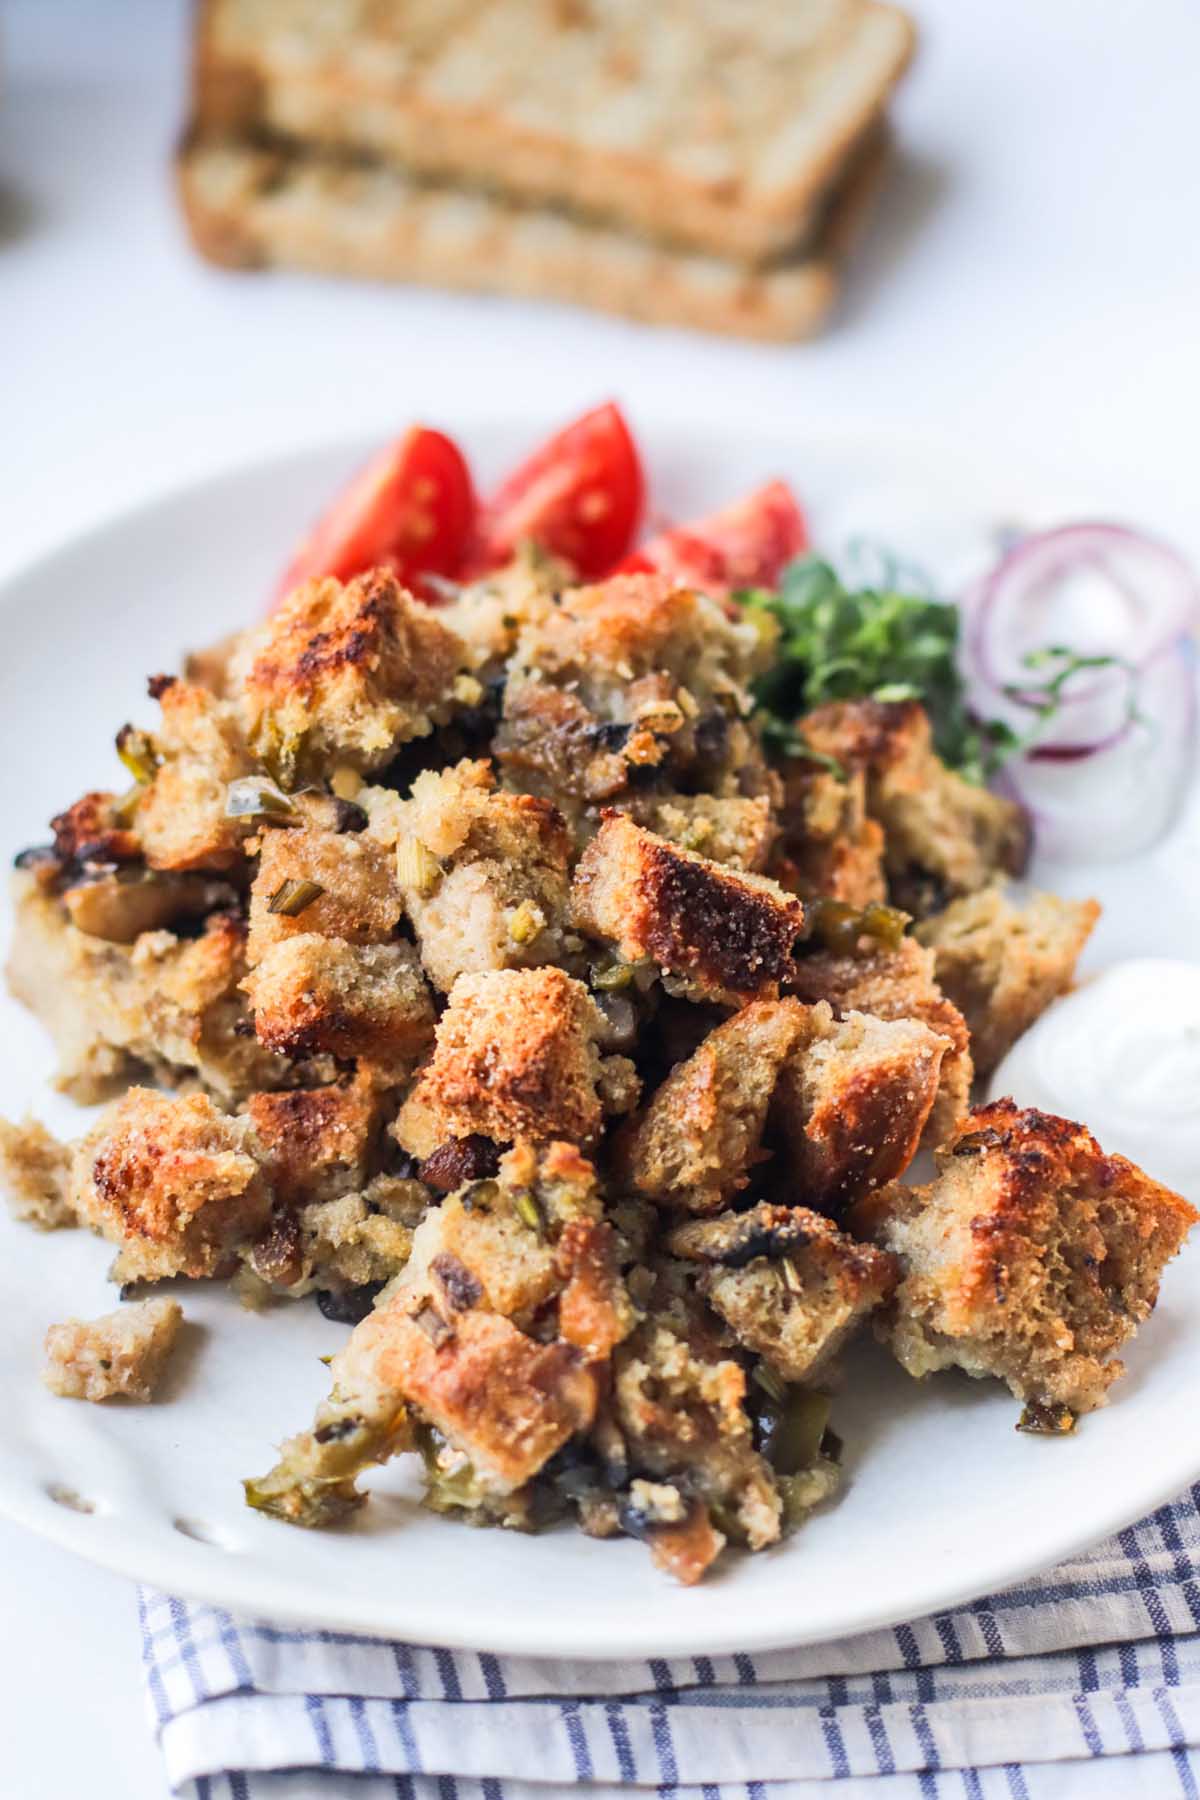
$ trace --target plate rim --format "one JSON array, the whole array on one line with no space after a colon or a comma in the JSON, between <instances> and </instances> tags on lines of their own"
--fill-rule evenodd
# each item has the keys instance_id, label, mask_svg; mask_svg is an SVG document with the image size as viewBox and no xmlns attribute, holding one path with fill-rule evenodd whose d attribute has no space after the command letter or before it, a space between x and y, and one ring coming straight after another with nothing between
<instances>
[{"instance_id":1,"label":"plate rim","mask_svg":"<svg viewBox=\"0 0 1200 1800\"><path fill-rule=\"evenodd\" d=\"M487 1629L484 1645L463 1616L443 1618L417 1587L403 1595L406 1623L382 1617L388 1603L354 1588L341 1608L327 1595L316 1610L288 1591L287 1576L249 1553L189 1539L141 1541L103 1510L76 1512L32 1482L24 1486L0 1462L0 1513L46 1539L111 1571L210 1604L366 1638L403 1636L432 1645L524 1656L605 1661L747 1650L772 1651L848 1637L960 1606L974 1597L1018 1584L1054 1562L1066 1561L1167 1502L1200 1476L1199 1446L1179 1458L1134 1507L1124 1502L1090 1515L1086 1530L1063 1531L1050 1562L1041 1550L1026 1558L1001 1551L975 1560L970 1580L927 1584L919 1600L877 1606L853 1593L833 1626L744 1621L738 1629L706 1628L700 1614L705 1587L697 1588L697 1615L669 1628L596 1643L564 1619L556 1629L553 1648L546 1650L543 1625L536 1617L527 1629L519 1612ZM239 457L132 498L18 561L0 577L0 612L13 603L14 591L100 540L118 536L154 514L190 502L202 503L241 479L309 464L317 457L364 457L379 436L365 428ZM764 450L776 446L791 459L808 444L819 452L851 453L857 448L919 479L923 471L960 460L952 434L919 434L855 423L840 427L815 421L804 429L784 430L772 422L738 424L732 435ZM1059 485L1040 461L1024 459L1017 470L973 449L962 485L982 492L1030 495L1043 479ZM460 431L527 432L534 443L548 410L508 411L462 408ZM705 434L694 419L647 407L637 426L642 443L703 443ZM1088 489L1096 486L1090 471L1083 479Z\"/></svg>"}]
</instances>

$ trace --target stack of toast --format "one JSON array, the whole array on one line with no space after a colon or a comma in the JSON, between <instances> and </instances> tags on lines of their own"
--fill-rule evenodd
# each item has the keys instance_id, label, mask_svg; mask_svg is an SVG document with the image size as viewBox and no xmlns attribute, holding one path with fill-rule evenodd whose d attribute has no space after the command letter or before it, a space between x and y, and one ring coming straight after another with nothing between
<instances>
[{"instance_id":1,"label":"stack of toast","mask_svg":"<svg viewBox=\"0 0 1200 1800\"><path fill-rule=\"evenodd\" d=\"M885 157L884 107L914 47L909 17L883 0L418 0L202 0L197 12L192 115L179 157L180 188L193 242L208 259L232 267L292 266L333 273L577 302L651 321L774 340L802 337L818 329L837 291L839 266L868 207Z\"/></svg>"}]
</instances>

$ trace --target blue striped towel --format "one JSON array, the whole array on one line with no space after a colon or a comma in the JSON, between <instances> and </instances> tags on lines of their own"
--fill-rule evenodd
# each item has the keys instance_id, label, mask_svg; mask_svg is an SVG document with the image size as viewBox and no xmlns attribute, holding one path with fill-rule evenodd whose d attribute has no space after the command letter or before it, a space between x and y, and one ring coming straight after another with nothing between
<instances>
[{"instance_id":1,"label":"blue striped towel","mask_svg":"<svg viewBox=\"0 0 1200 1800\"><path fill-rule=\"evenodd\" d=\"M141 1608L147 1696L173 1790L191 1800L385 1800L605 1800L638 1789L675 1800L791 1800L862 1795L867 1800L1073 1800L1200 1799L1200 1631L1200 1492L1197 1488L1078 1560L958 1611L858 1637L772 1654L595 1664L540 1662L422 1648L339 1633L283 1628L143 1590Z\"/></svg>"}]
</instances>

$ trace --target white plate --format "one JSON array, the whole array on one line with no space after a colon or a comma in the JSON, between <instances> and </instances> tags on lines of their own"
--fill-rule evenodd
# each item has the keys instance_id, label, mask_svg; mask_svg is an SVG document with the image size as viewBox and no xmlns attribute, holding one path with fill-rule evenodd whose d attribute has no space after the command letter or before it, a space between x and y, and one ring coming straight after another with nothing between
<instances>
[{"instance_id":1,"label":"white plate","mask_svg":"<svg viewBox=\"0 0 1200 1800\"><path fill-rule=\"evenodd\" d=\"M1200 1473L1200 1450L1183 1424L1200 1404L1200 1246L1190 1247L1168 1273L1160 1307L1132 1350L1112 1404L1064 1442L1016 1434L1014 1401L996 1387L947 1374L918 1387L868 1341L855 1346L833 1419L847 1446L843 1496L782 1547L732 1559L715 1580L686 1591L653 1571L642 1545L596 1542L566 1529L537 1538L467 1529L419 1511L398 1469L349 1530L306 1535L245 1510L238 1480L269 1466L275 1441L306 1422L325 1385L319 1358L345 1336L307 1303L255 1316L199 1283L184 1294L190 1340L161 1404L103 1409L54 1399L38 1383L41 1334L49 1321L111 1307L107 1245L77 1232L44 1237L1 1218L0 1239L6 1272L0 1354L8 1385L0 1453L0 1509L40 1532L119 1571L244 1612L423 1642L549 1657L704 1653L773 1647L847 1634L942 1608L1045 1567L1168 1499ZM0 773L6 846L43 841L47 817L85 788L119 781L111 735L126 717L149 718L143 675L175 666L184 647L217 638L255 614L287 548L365 450L359 445L318 449L214 480L116 520L23 573L0 596ZM1050 522L1081 499L978 478L971 456L916 457L910 445L665 432L646 435L656 504L681 514L723 502L774 472L790 476L808 502L818 541L834 547L854 531L874 532L926 564L954 565L1000 521ZM1135 951L1194 956L1196 806L1170 841L1137 866L1053 873L1060 887L1100 893L1108 908L1088 957L1095 966ZM33 1107L59 1129L77 1132L85 1115L47 1091L52 1059L39 1027L8 999L0 1007L4 1112ZM535 425L475 428L467 443L484 480L536 438Z\"/></svg>"}]
</instances>

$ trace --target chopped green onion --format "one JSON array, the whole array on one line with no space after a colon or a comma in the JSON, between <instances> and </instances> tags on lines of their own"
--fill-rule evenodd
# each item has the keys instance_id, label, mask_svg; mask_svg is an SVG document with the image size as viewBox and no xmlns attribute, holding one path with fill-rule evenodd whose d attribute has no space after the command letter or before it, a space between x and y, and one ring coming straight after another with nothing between
<instances>
[{"instance_id":1,"label":"chopped green onion","mask_svg":"<svg viewBox=\"0 0 1200 1800\"><path fill-rule=\"evenodd\" d=\"M519 1190L513 1197L513 1209L519 1220L540 1238L543 1230L543 1218L536 1198L527 1190Z\"/></svg>"},{"instance_id":2,"label":"chopped green onion","mask_svg":"<svg viewBox=\"0 0 1200 1800\"><path fill-rule=\"evenodd\" d=\"M226 794L226 817L254 817L278 820L290 820L296 816L292 800L274 781L264 776L251 776L236 779L228 784Z\"/></svg>"},{"instance_id":3,"label":"chopped green onion","mask_svg":"<svg viewBox=\"0 0 1200 1800\"><path fill-rule=\"evenodd\" d=\"M271 896L268 903L268 913L295 918L325 892L324 886L316 882L301 878L285 880Z\"/></svg>"},{"instance_id":4,"label":"chopped green onion","mask_svg":"<svg viewBox=\"0 0 1200 1800\"><path fill-rule=\"evenodd\" d=\"M139 785L148 785L153 779L161 760L151 738L143 731L127 723L119 732L116 739L116 750L121 762Z\"/></svg>"},{"instance_id":5,"label":"chopped green onion","mask_svg":"<svg viewBox=\"0 0 1200 1800\"><path fill-rule=\"evenodd\" d=\"M753 1377L760 1387L776 1402L782 1404L786 1398L787 1390L783 1381L770 1364L760 1361L754 1368Z\"/></svg>"}]
</instances>

